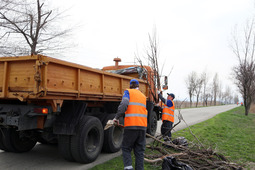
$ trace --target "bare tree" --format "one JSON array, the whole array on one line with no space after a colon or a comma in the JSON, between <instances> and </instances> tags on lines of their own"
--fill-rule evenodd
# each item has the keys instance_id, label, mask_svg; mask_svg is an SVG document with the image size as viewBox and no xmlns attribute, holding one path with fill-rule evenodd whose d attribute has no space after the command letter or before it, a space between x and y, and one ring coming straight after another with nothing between
<instances>
[{"instance_id":1,"label":"bare tree","mask_svg":"<svg viewBox=\"0 0 255 170\"><path fill-rule=\"evenodd\" d=\"M207 93L209 94L210 106L214 105L213 104L213 98L214 100L213 91L214 93L213 88L213 84L211 84L209 90L211 92Z\"/></svg>"},{"instance_id":2,"label":"bare tree","mask_svg":"<svg viewBox=\"0 0 255 170\"><path fill-rule=\"evenodd\" d=\"M5 8L10 4L10 0L1 0L0 9L0 10Z\"/></svg>"},{"instance_id":3,"label":"bare tree","mask_svg":"<svg viewBox=\"0 0 255 170\"><path fill-rule=\"evenodd\" d=\"M234 98L234 103L238 104L237 103L239 102L239 98L238 95L235 95Z\"/></svg>"},{"instance_id":4,"label":"bare tree","mask_svg":"<svg viewBox=\"0 0 255 170\"><path fill-rule=\"evenodd\" d=\"M199 99L202 89L204 79L202 78L204 78L202 74L201 75L201 76L197 78L195 83L196 83L195 87L196 101L196 108L198 105Z\"/></svg>"},{"instance_id":5,"label":"bare tree","mask_svg":"<svg viewBox=\"0 0 255 170\"><path fill-rule=\"evenodd\" d=\"M147 72L146 74L148 77L147 81L150 80L152 81L150 82L148 82L150 90L150 92L152 95L155 101L157 101L158 100L157 93L156 93L160 86L160 77L158 61L159 61L158 46L157 38L156 34L156 30L155 29L152 37L149 33L149 46L146 50L146 55L145 57L143 56L148 65L152 70L152 72L151 72L145 68L147 67L143 64L143 59L137 54L136 53L135 57L141 66Z\"/></svg>"},{"instance_id":6,"label":"bare tree","mask_svg":"<svg viewBox=\"0 0 255 170\"><path fill-rule=\"evenodd\" d=\"M235 80L235 84L236 84L243 98L245 110L245 115L248 115L252 101L253 98L255 94L255 64L254 60L255 44L255 34L254 19L252 20L247 22L247 25L245 26L244 33L241 38L237 37L237 32L233 37L233 42L231 45L232 49L238 60L238 64L233 68L233 76Z\"/></svg>"},{"instance_id":7,"label":"bare tree","mask_svg":"<svg viewBox=\"0 0 255 170\"><path fill-rule=\"evenodd\" d=\"M66 29L62 30L61 27L56 27L56 23L61 14L56 11L49 10L43 1L38 0L34 1L28 0L1 0L0 15L0 26L1 30L0 34L1 40L1 51L5 53L3 55L9 54L10 55L26 55L30 53L31 55L41 53L52 50L56 50L61 49L60 42L58 38L64 37L72 29Z\"/></svg>"},{"instance_id":8,"label":"bare tree","mask_svg":"<svg viewBox=\"0 0 255 170\"><path fill-rule=\"evenodd\" d=\"M197 73L193 71L188 75L188 77L185 82L186 82L186 84L188 91L190 102L190 107L192 107L192 98L193 98L196 87Z\"/></svg>"},{"instance_id":9,"label":"bare tree","mask_svg":"<svg viewBox=\"0 0 255 170\"><path fill-rule=\"evenodd\" d=\"M207 92L206 93L208 86L207 88L208 80L208 76L205 70L201 75L201 78L203 82L203 86L202 84L203 88L203 106L207 105L205 106L207 106L208 95L206 94Z\"/></svg>"},{"instance_id":10,"label":"bare tree","mask_svg":"<svg viewBox=\"0 0 255 170\"><path fill-rule=\"evenodd\" d=\"M208 106L208 101L210 97L210 93L207 92L203 95L205 95L204 98L205 107L206 106Z\"/></svg>"},{"instance_id":11,"label":"bare tree","mask_svg":"<svg viewBox=\"0 0 255 170\"><path fill-rule=\"evenodd\" d=\"M218 88L219 86L218 91L218 100L221 104L222 102L223 88L223 86L221 82L219 82L219 84Z\"/></svg>"},{"instance_id":12,"label":"bare tree","mask_svg":"<svg viewBox=\"0 0 255 170\"><path fill-rule=\"evenodd\" d=\"M224 104L230 104L232 99L233 98L231 94L232 94L231 89L229 86L226 86L225 92L223 93L224 99Z\"/></svg>"},{"instance_id":13,"label":"bare tree","mask_svg":"<svg viewBox=\"0 0 255 170\"><path fill-rule=\"evenodd\" d=\"M212 90L213 94L214 101L213 99L214 102L214 106L215 104L216 106L217 96L219 92L219 81L218 74L216 73L213 79L212 88L213 92Z\"/></svg>"}]
</instances>

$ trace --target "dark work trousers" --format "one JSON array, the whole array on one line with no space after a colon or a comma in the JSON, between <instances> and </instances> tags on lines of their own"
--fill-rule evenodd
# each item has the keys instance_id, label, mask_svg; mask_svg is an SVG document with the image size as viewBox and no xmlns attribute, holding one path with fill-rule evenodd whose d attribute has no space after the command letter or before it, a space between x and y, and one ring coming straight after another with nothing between
<instances>
[{"instance_id":1,"label":"dark work trousers","mask_svg":"<svg viewBox=\"0 0 255 170\"><path fill-rule=\"evenodd\" d=\"M135 170L143 170L144 168L144 155L146 140L146 131L144 130L138 130L124 129L124 132L122 146L122 152L123 156L124 170L129 169L133 170L132 164L131 153L132 149L134 149L135 161Z\"/></svg>"},{"instance_id":2,"label":"dark work trousers","mask_svg":"<svg viewBox=\"0 0 255 170\"><path fill-rule=\"evenodd\" d=\"M171 131L168 129L171 129L173 125L173 122L172 122L165 120L164 120L161 127L161 134L170 138L169 139L171 138ZM169 131L168 133L166 132Z\"/></svg>"}]
</instances>

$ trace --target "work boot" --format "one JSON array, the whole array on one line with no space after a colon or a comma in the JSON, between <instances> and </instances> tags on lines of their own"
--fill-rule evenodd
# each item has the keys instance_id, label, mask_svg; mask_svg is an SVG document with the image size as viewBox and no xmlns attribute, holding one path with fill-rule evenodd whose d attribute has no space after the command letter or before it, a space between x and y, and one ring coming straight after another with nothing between
<instances>
[{"instance_id":1,"label":"work boot","mask_svg":"<svg viewBox=\"0 0 255 170\"><path fill-rule=\"evenodd\" d=\"M164 138L163 136L163 140L166 141L164 142L171 141L171 137L166 136Z\"/></svg>"}]
</instances>

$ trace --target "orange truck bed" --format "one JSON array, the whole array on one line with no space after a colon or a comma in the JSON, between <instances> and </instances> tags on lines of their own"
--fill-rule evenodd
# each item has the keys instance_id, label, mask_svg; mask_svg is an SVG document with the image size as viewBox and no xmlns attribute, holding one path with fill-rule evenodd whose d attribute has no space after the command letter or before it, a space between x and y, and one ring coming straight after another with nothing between
<instances>
[{"instance_id":1,"label":"orange truck bed","mask_svg":"<svg viewBox=\"0 0 255 170\"><path fill-rule=\"evenodd\" d=\"M0 57L0 99L17 99L21 101L38 100L42 99L54 101L59 100L74 100L97 101L121 101L122 96L125 89L129 88L129 82L132 78L132 77L115 74L72 63L49 57L41 55L36 55L32 56L12 57ZM139 80L140 84L140 90L149 98L149 87L145 80Z\"/></svg>"}]
</instances>

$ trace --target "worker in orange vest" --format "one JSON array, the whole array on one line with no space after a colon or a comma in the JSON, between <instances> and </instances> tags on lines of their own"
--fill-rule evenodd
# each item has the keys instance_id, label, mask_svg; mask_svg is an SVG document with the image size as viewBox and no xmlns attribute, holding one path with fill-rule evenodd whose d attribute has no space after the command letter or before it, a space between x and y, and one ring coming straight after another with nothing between
<instances>
[{"instance_id":1,"label":"worker in orange vest","mask_svg":"<svg viewBox=\"0 0 255 170\"><path fill-rule=\"evenodd\" d=\"M175 105L173 99L174 101L175 95L172 93L167 93L167 99L163 98L162 93L162 91L159 91L158 94L158 96L163 103L162 112L162 120L161 133L164 137L164 140L167 141L171 139L171 131L170 129L172 128L174 121L174 115Z\"/></svg>"},{"instance_id":2,"label":"worker in orange vest","mask_svg":"<svg viewBox=\"0 0 255 170\"><path fill-rule=\"evenodd\" d=\"M135 170L144 170L144 155L146 140L147 118L146 101L146 97L139 89L139 82L135 79L130 80L130 89L125 90L122 99L115 117L113 120L116 124L119 124L119 118L125 116L124 121L124 132L122 146L123 161L124 165L124 170L133 170L131 156L131 152L134 148L135 162Z\"/></svg>"}]
</instances>

